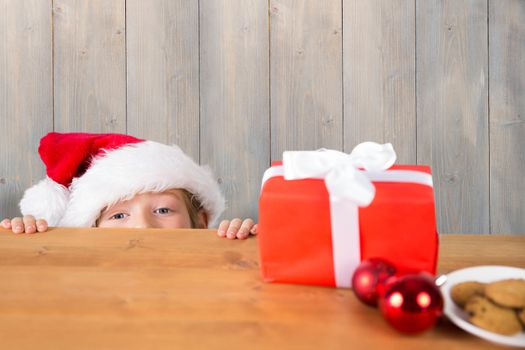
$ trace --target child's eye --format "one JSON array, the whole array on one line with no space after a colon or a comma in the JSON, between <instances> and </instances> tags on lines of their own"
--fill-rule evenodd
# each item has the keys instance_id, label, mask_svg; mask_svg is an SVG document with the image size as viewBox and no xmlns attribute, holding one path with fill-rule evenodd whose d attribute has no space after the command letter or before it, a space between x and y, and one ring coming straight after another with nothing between
<instances>
[{"instance_id":1,"label":"child's eye","mask_svg":"<svg viewBox=\"0 0 525 350\"><path fill-rule=\"evenodd\" d=\"M118 213L113 215L109 218L115 220L120 220L125 218L126 216L126 214L122 213Z\"/></svg>"},{"instance_id":2,"label":"child's eye","mask_svg":"<svg viewBox=\"0 0 525 350\"><path fill-rule=\"evenodd\" d=\"M171 212L172 210L168 208L159 208L154 211L154 212L158 214L167 214Z\"/></svg>"}]
</instances>

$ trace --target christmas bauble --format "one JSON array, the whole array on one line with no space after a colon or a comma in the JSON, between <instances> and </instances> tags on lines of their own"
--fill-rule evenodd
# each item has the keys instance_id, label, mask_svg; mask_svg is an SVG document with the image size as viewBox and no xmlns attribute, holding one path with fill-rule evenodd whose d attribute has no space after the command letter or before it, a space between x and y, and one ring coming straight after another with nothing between
<instances>
[{"instance_id":1,"label":"christmas bauble","mask_svg":"<svg viewBox=\"0 0 525 350\"><path fill-rule=\"evenodd\" d=\"M363 260L354 273L352 279L352 289L359 300L368 305L373 306L377 306L378 301L382 288L387 280L396 274L396 269L393 265L382 259L375 258L373 259Z\"/></svg>"},{"instance_id":2,"label":"christmas bauble","mask_svg":"<svg viewBox=\"0 0 525 350\"><path fill-rule=\"evenodd\" d=\"M442 314L443 306L443 299L440 291L434 282L432 276L425 274L409 274L388 283L386 287L384 295L380 298L379 305L382 313L384 317L393 327L402 332L409 333L418 333L431 328Z\"/></svg>"}]
</instances>

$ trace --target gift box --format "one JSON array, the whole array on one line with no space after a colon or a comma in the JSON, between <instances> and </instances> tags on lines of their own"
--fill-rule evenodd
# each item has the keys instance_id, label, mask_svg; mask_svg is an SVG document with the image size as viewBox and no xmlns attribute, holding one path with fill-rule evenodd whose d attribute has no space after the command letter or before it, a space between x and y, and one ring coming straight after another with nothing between
<instances>
[{"instance_id":1,"label":"gift box","mask_svg":"<svg viewBox=\"0 0 525 350\"><path fill-rule=\"evenodd\" d=\"M259 203L258 237L262 275L265 281L344 287L351 287L351 276L362 259L381 258L393 263L401 273L426 271L435 274L438 248L432 180L430 167L418 165L391 165L395 159L395 153L389 144L383 145L367 143L358 146L350 155L338 151L304 152L284 152L283 163L276 162L264 174Z\"/></svg>"}]
</instances>

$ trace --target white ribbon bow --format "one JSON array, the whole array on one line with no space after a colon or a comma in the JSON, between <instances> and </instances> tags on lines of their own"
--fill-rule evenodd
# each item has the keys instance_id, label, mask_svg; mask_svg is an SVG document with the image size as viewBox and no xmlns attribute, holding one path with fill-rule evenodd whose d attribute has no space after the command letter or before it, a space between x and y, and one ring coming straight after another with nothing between
<instances>
[{"instance_id":1,"label":"white ribbon bow","mask_svg":"<svg viewBox=\"0 0 525 350\"><path fill-rule=\"evenodd\" d=\"M332 200L349 200L355 204L362 207L368 206L372 201L375 195L375 187L369 178L358 169L363 168L368 171L383 171L391 167L395 163L396 155L391 143L381 144L373 142L363 142L355 147L350 154L332 150L321 149L317 151L287 151L283 153L284 179L289 180L312 178L324 178L328 192Z\"/></svg>"}]
</instances>

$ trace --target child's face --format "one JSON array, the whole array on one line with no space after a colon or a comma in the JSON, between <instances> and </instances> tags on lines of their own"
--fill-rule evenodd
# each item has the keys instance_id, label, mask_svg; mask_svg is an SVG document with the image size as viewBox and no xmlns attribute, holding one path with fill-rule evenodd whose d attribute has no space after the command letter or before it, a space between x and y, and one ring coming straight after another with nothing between
<instances>
[{"instance_id":1,"label":"child's face","mask_svg":"<svg viewBox=\"0 0 525 350\"><path fill-rule=\"evenodd\" d=\"M192 228L191 219L182 194L180 190L171 190L160 193L147 193L139 194L129 200L120 202L111 207L105 209L99 218L97 227L117 227L140 228Z\"/></svg>"}]
</instances>

